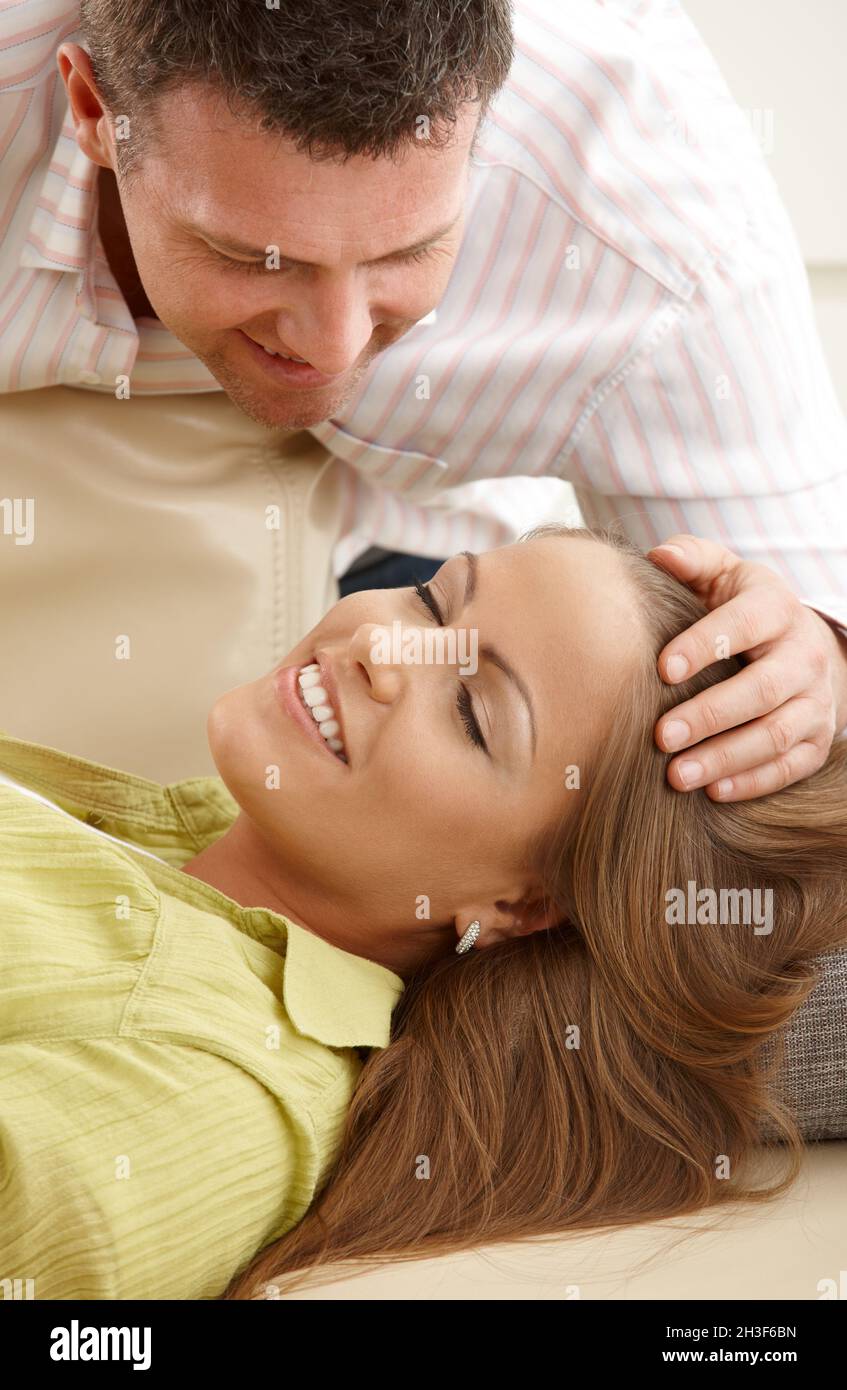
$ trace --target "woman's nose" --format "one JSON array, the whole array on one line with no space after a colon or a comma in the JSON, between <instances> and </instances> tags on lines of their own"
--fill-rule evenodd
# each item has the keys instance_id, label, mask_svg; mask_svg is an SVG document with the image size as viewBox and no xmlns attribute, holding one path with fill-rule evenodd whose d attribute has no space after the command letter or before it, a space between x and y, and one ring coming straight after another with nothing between
<instances>
[{"instance_id":1,"label":"woman's nose","mask_svg":"<svg viewBox=\"0 0 847 1390\"><path fill-rule=\"evenodd\" d=\"M362 667L370 683L373 698L386 702L396 699L408 674L408 668L403 659L403 625L396 620L391 624L372 622L360 624L352 635L350 646L350 659Z\"/></svg>"}]
</instances>

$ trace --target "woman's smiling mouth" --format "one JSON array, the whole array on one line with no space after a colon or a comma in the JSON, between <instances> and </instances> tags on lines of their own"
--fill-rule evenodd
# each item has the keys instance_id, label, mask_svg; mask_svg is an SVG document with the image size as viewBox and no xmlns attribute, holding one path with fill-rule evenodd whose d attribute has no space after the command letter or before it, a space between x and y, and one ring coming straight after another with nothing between
<instances>
[{"instance_id":1,"label":"woman's smiling mouth","mask_svg":"<svg viewBox=\"0 0 847 1390\"><path fill-rule=\"evenodd\" d=\"M330 747L343 761L347 761L343 742L338 736L340 732L340 725L335 716L336 712L329 702L329 696L326 689L322 686L320 668L317 663L312 663L300 669L298 680L302 700L318 727L319 731Z\"/></svg>"},{"instance_id":2,"label":"woman's smiling mouth","mask_svg":"<svg viewBox=\"0 0 847 1390\"><path fill-rule=\"evenodd\" d=\"M346 765L348 760L335 705L330 702L331 698L319 663L313 662L303 666L289 666L280 669L275 678L275 688L287 713L311 736L316 737L336 760Z\"/></svg>"}]
</instances>

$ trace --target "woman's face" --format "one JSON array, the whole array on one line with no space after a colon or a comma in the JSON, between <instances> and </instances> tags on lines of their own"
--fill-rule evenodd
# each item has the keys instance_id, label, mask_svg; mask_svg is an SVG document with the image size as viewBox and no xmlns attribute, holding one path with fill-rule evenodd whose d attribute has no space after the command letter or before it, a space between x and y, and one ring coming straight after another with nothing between
<instances>
[{"instance_id":1,"label":"woman's face","mask_svg":"<svg viewBox=\"0 0 847 1390\"><path fill-rule=\"evenodd\" d=\"M527 839L578 808L580 780L593 749L610 728L620 687L643 654L643 639L630 579L617 552L594 540L548 536L472 556L459 554L446 561L426 587L426 603L413 588L361 591L341 599L273 672L221 695L209 715L209 743L221 777L242 809L241 834L277 868L288 913L342 945L396 932L426 932L485 913L507 934L521 914L506 910L541 888L525 861ZM330 705L346 762L334 752L301 701L296 670L316 662L320 665L318 707L323 723L330 722L323 705Z\"/></svg>"}]
</instances>

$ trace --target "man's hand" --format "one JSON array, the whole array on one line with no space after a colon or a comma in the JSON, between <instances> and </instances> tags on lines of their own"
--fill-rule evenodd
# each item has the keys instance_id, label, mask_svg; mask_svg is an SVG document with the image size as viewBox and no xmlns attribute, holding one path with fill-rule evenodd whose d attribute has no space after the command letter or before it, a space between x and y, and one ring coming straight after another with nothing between
<instances>
[{"instance_id":1,"label":"man's hand","mask_svg":"<svg viewBox=\"0 0 847 1390\"><path fill-rule=\"evenodd\" d=\"M664 750L687 750L668 764L668 780L678 791L703 787L715 801L740 801L768 794L814 773L826 760L834 734L847 724L847 643L820 615L802 603L789 586L766 566L744 561L715 542L682 533L648 552L649 558L690 586L711 611L667 645L657 658L660 677L671 685L730 655L744 653L747 663L742 671L670 710L655 726L656 743Z\"/></svg>"}]
</instances>

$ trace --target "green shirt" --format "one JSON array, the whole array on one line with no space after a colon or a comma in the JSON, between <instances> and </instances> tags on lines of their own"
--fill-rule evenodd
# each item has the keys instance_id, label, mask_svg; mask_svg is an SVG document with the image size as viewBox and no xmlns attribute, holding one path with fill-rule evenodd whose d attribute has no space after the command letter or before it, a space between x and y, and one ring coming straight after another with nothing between
<instances>
[{"instance_id":1,"label":"green shirt","mask_svg":"<svg viewBox=\"0 0 847 1390\"><path fill-rule=\"evenodd\" d=\"M163 785L0 732L0 772L56 803L54 810L4 782L0 784L0 1277L0 1297L10 1297L15 1279L37 1299L192 1299L216 1297L255 1252L299 1222L337 1151L343 1123L364 1060L357 1050L388 1045L391 1013L404 987L402 978L378 963L344 951L267 908L245 908L179 868L229 828L239 808L218 777L200 777ZM92 825L128 843L123 846L91 831Z\"/></svg>"}]
</instances>

